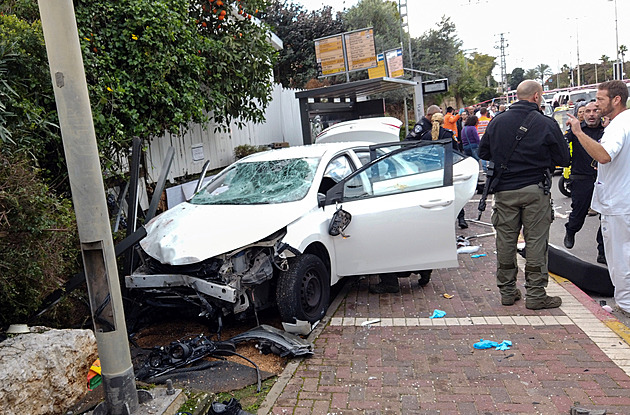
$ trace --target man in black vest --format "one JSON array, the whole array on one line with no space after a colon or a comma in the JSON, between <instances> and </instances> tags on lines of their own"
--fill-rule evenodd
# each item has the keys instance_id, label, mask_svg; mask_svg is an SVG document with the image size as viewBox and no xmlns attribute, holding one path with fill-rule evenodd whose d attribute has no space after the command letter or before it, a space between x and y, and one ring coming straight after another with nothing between
<instances>
[{"instance_id":1,"label":"man in black vest","mask_svg":"<svg viewBox=\"0 0 630 415\"><path fill-rule=\"evenodd\" d=\"M589 210L597 174L597 164L580 143L570 128L565 135L566 140L572 144L571 171L571 188L572 210L565 225L566 231L564 242L565 247L569 249L573 248L575 241L575 234L582 228ZM581 123L581 129L587 136L596 141L600 140L604 132L604 128L601 124L601 116L595 102L590 102L585 105L584 119ZM601 229L597 233L598 251L597 262L605 263L605 257Z\"/></svg>"},{"instance_id":2,"label":"man in black vest","mask_svg":"<svg viewBox=\"0 0 630 415\"><path fill-rule=\"evenodd\" d=\"M518 238L522 227L526 245L525 287L527 291L526 308L531 309L557 308L562 304L561 298L548 296L545 289L548 283L547 259L549 230L554 214L551 204L550 188L551 174L555 166L568 166L570 159L568 146L556 121L543 115L540 111L543 90L540 84L532 80L524 80L517 88L518 101L511 106L509 110L496 116L489 124L480 142L479 153L480 158L494 162L495 171L502 169L502 174L498 183L492 183L495 192L492 216L492 223L496 230L497 266L497 285L500 289L502 305L512 305L523 296L516 286L516 279L518 271L516 258Z\"/></svg>"}]
</instances>

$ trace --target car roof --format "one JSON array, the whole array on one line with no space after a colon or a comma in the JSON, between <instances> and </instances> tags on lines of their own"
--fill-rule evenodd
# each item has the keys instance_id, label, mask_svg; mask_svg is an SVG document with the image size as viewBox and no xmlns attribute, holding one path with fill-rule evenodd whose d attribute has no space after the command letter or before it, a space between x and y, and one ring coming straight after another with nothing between
<instances>
[{"instance_id":1,"label":"car roof","mask_svg":"<svg viewBox=\"0 0 630 415\"><path fill-rule=\"evenodd\" d=\"M316 144L283 148L263 152L255 153L238 161L240 162L248 162L269 161L295 158L314 157L320 158L329 152L336 153L348 149L360 147L367 147L375 143L367 142L350 142L328 143Z\"/></svg>"}]
</instances>

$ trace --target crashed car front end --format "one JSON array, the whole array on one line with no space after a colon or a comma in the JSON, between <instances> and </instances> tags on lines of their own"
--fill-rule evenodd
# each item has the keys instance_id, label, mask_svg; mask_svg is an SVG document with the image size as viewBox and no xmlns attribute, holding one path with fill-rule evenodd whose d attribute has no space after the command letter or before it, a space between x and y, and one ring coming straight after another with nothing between
<instances>
[{"instance_id":1,"label":"crashed car front end","mask_svg":"<svg viewBox=\"0 0 630 415\"><path fill-rule=\"evenodd\" d=\"M249 246L192 264L180 265L163 264L157 260L147 256L142 264L126 280L127 287L133 289L141 289L149 295L148 303L158 306L172 306L176 304L195 304L202 310L200 314L211 317L221 310L221 314L238 313L246 311L253 303L256 309L262 309L269 305L264 302L269 287L265 284L273 278L274 269L286 268L286 245L280 242L286 232L282 231Z\"/></svg>"}]
</instances>

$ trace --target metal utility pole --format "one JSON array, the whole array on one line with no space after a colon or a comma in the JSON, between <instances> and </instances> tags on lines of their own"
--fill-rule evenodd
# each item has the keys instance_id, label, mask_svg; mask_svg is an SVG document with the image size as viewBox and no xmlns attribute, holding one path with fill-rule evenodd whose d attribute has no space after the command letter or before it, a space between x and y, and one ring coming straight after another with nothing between
<instances>
[{"instance_id":1,"label":"metal utility pole","mask_svg":"<svg viewBox=\"0 0 630 415\"><path fill-rule=\"evenodd\" d=\"M72 0L38 0L47 52L64 147L76 217L97 345L102 367L102 375L105 392L105 410L98 412L113 415L126 415L135 412L140 404L130 354L114 249L107 209L103 181L76 22Z\"/></svg>"},{"instance_id":2,"label":"metal utility pole","mask_svg":"<svg viewBox=\"0 0 630 415\"><path fill-rule=\"evenodd\" d=\"M404 48L404 29L407 28L408 40L408 48L409 64L409 68L413 69L413 60L411 44L411 38L409 30L408 17L407 0L399 0L399 12L401 20L400 23L400 40L401 48ZM404 100L404 114L405 136L409 134L409 122L408 117L407 98L405 95Z\"/></svg>"},{"instance_id":3,"label":"metal utility pole","mask_svg":"<svg viewBox=\"0 0 630 415\"><path fill-rule=\"evenodd\" d=\"M504 33L500 33L500 42L498 46L495 46L495 49L500 49L500 62L501 76L501 80L503 87L503 93L506 94L508 90L507 81L507 70L505 56L505 50L508 46L507 41L504 36Z\"/></svg>"}]
</instances>

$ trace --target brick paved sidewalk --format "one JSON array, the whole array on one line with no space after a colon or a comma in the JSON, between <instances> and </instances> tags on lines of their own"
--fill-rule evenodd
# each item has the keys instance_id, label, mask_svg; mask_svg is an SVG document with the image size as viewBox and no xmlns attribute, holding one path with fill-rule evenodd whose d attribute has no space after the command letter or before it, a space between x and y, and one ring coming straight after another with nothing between
<instances>
[{"instance_id":1,"label":"brick paved sidewalk","mask_svg":"<svg viewBox=\"0 0 630 415\"><path fill-rule=\"evenodd\" d=\"M573 406L592 409L606 409L608 414L630 414L630 350L629 345L600 320L614 319L568 282L570 288L550 280L549 294L562 296L564 303L560 309L534 311L525 309L524 299L509 307L502 306L494 280L495 259L493 238L479 242L486 257L476 258L460 254L460 268L435 270L428 286L419 287L416 278L401 278L401 293L380 295L370 294L367 287L378 282L377 276L349 282L343 299L327 325L315 341L315 356L301 361L275 401L271 414L567 414ZM512 342L512 349L505 351L473 349L473 344L481 339ZM446 311L444 319L428 319L435 308ZM518 284L524 294L522 270ZM364 325L365 321L379 319L380 323ZM445 293L453 295L451 299L444 298Z\"/></svg>"}]
</instances>

